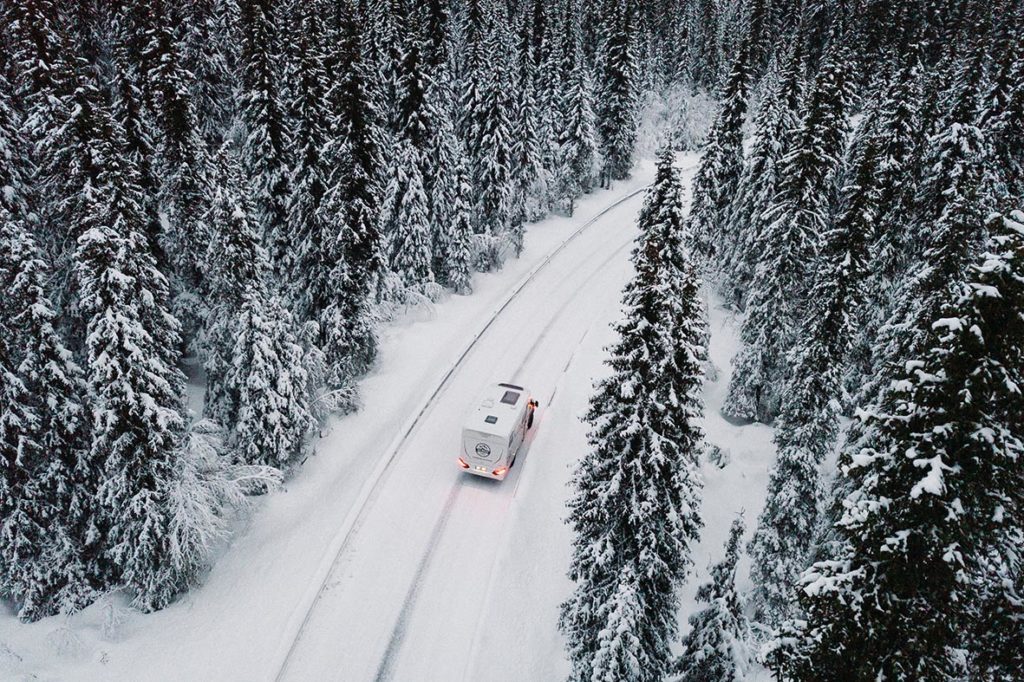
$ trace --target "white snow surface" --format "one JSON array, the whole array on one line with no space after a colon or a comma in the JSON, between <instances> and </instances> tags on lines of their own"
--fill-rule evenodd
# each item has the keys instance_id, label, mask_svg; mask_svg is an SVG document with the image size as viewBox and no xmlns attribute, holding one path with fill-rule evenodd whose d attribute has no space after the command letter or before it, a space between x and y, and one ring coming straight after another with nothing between
<instances>
[{"instance_id":1,"label":"white snow surface","mask_svg":"<svg viewBox=\"0 0 1024 682\"><path fill-rule=\"evenodd\" d=\"M363 408L359 413L333 420L311 456L281 490L265 496L225 548L203 584L160 613L144 615L128 609L123 595L107 598L76 615L21 625L8 608L0 606L0 680L284 680L521 682L564 679L569 669L557 624L558 606L572 591L567 576L572 531L563 523L571 469L586 450L586 425L581 422L594 380L605 374L606 346L615 339L610 324L619 318L621 290L630 276L629 254L642 193L611 209L549 260L498 315L428 403L465 348L526 277L588 220L653 178L653 165L644 163L631 180L583 198L573 219L554 217L529 227L524 254L497 273L475 276L473 296L454 296L434 306L428 319L413 315L384 329L379 364L362 383ZM682 593L680 623L695 610L694 593L720 555L734 514L744 511L750 535L762 504L772 458L771 429L761 425L733 426L719 415L737 345L737 321L711 300L711 358L720 371L705 393L707 439L730 453L727 467L704 466L703 540L694 548L695 570ZM508 477L502 483L465 475L457 466L460 426L481 387L501 380L528 386L540 403L536 424ZM693 177L696 156L682 155L685 183ZM746 588L748 566L741 561L738 580ZM402 439L413 419L421 414L417 425Z\"/></svg>"}]
</instances>

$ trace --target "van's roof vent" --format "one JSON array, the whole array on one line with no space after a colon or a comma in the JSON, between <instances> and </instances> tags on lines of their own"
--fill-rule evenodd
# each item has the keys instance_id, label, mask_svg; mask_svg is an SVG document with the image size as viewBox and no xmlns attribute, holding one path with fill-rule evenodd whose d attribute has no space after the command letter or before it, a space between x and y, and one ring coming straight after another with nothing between
<instances>
[{"instance_id":1,"label":"van's roof vent","mask_svg":"<svg viewBox=\"0 0 1024 682\"><path fill-rule=\"evenodd\" d=\"M496 423L498 419L496 416L490 415L485 417L485 422L489 424L494 424Z\"/></svg>"}]
</instances>

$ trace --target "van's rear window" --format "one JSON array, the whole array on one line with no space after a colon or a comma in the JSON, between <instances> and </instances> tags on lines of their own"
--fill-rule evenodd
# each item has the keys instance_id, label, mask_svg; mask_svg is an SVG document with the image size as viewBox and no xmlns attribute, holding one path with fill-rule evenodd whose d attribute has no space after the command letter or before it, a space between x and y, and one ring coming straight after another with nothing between
<instances>
[{"instance_id":1,"label":"van's rear window","mask_svg":"<svg viewBox=\"0 0 1024 682\"><path fill-rule=\"evenodd\" d=\"M518 400L520 393L513 391L506 391L500 401L501 403L511 405L515 405Z\"/></svg>"},{"instance_id":2,"label":"van's rear window","mask_svg":"<svg viewBox=\"0 0 1024 682\"><path fill-rule=\"evenodd\" d=\"M496 416L486 416L485 418L485 422L489 424L494 424L498 421Z\"/></svg>"}]
</instances>

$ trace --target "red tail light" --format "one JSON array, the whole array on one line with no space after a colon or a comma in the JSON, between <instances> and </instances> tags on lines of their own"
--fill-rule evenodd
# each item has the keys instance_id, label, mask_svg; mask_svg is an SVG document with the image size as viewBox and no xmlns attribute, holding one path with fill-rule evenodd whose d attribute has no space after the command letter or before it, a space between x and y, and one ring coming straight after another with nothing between
<instances>
[{"instance_id":1,"label":"red tail light","mask_svg":"<svg viewBox=\"0 0 1024 682\"><path fill-rule=\"evenodd\" d=\"M504 474L508 471L508 467L501 467L497 469L496 469L491 473L496 476L500 476Z\"/></svg>"},{"instance_id":2,"label":"red tail light","mask_svg":"<svg viewBox=\"0 0 1024 682\"><path fill-rule=\"evenodd\" d=\"M460 456L457 461L462 468L466 469L470 468L470 465L464 461Z\"/></svg>"}]
</instances>

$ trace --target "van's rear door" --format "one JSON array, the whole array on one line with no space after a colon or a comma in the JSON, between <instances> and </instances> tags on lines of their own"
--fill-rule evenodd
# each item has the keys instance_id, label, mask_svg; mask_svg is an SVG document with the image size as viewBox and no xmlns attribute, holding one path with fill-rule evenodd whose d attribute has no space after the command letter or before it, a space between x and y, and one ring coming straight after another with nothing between
<instances>
[{"instance_id":1,"label":"van's rear door","mask_svg":"<svg viewBox=\"0 0 1024 682\"><path fill-rule=\"evenodd\" d=\"M506 444L503 437L467 429L463 433L463 457L466 462L477 471L490 471L498 466L503 460Z\"/></svg>"}]
</instances>

